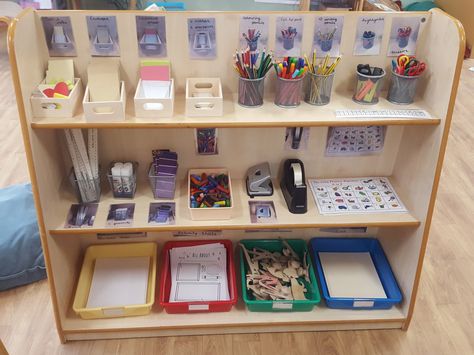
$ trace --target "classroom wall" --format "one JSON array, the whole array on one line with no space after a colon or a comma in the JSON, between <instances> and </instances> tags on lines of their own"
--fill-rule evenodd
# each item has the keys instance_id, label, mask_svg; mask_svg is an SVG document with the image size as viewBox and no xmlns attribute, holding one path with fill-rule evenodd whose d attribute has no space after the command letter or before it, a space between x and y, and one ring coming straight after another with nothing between
<instances>
[{"instance_id":1,"label":"classroom wall","mask_svg":"<svg viewBox=\"0 0 474 355\"><path fill-rule=\"evenodd\" d=\"M440 7L445 11L455 17L461 21L464 27L466 33L467 41L468 45L472 48L474 45L474 0L436 0L436 4ZM471 58L474 58L474 51L471 51Z\"/></svg>"}]
</instances>

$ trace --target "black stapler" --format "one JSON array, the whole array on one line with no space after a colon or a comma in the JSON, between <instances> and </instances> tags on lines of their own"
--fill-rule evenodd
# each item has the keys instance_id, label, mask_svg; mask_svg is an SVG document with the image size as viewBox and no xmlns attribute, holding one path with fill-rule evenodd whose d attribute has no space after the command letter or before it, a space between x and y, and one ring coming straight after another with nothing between
<instances>
[{"instance_id":1,"label":"black stapler","mask_svg":"<svg viewBox=\"0 0 474 355\"><path fill-rule=\"evenodd\" d=\"M289 159L284 162L283 171L283 175L280 183L283 194L290 212L296 214L303 214L307 212L307 186L305 182L305 175L303 162L298 159Z\"/></svg>"}]
</instances>

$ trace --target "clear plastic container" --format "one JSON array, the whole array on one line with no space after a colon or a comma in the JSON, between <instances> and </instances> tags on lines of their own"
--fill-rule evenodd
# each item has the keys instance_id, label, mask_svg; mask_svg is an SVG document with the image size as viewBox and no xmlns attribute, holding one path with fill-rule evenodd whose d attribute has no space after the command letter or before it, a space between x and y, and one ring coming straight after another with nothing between
<instances>
[{"instance_id":1,"label":"clear plastic container","mask_svg":"<svg viewBox=\"0 0 474 355\"><path fill-rule=\"evenodd\" d=\"M292 107L297 107L300 103L302 95L302 89L304 76L296 79L288 79L277 77L277 82L274 103L278 106L287 108Z\"/></svg>"},{"instance_id":2,"label":"clear plastic container","mask_svg":"<svg viewBox=\"0 0 474 355\"><path fill-rule=\"evenodd\" d=\"M420 75L416 76L405 76L392 72L392 77L388 93L387 100L393 103L398 104L410 104L414 102L414 98L416 94L416 89L418 81L419 81Z\"/></svg>"},{"instance_id":3,"label":"clear plastic container","mask_svg":"<svg viewBox=\"0 0 474 355\"><path fill-rule=\"evenodd\" d=\"M357 84L353 100L358 103L365 104L374 104L378 103L380 94L382 87L383 83L383 79L386 75L385 70L381 75L375 76L371 76L363 74L357 72ZM371 66L371 72L373 69Z\"/></svg>"},{"instance_id":4,"label":"clear plastic container","mask_svg":"<svg viewBox=\"0 0 474 355\"><path fill-rule=\"evenodd\" d=\"M101 189L100 188L100 174L96 177L92 179L82 179L84 178L77 179L74 172L72 167L69 174L69 180L77 198L80 203L88 203L99 202L100 198Z\"/></svg>"},{"instance_id":5,"label":"clear plastic container","mask_svg":"<svg viewBox=\"0 0 474 355\"><path fill-rule=\"evenodd\" d=\"M239 77L238 102L241 106L248 107L258 107L263 105L264 87L264 83L265 77L260 78L256 79L250 79Z\"/></svg>"},{"instance_id":6,"label":"clear plastic container","mask_svg":"<svg viewBox=\"0 0 474 355\"><path fill-rule=\"evenodd\" d=\"M154 166L155 165L151 164L149 170L148 175L150 186L152 190L155 199L174 199L176 182L176 176L160 176L154 173Z\"/></svg>"},{"instance_id":7,"label":"clear plastic container","mask_svg":"<svg viewBox=\"0 0 474 355\"><path fill-rule=\"evenodd\" d=\"M113 176L111 170L116 162L115 161L110 164L107 175L110 187L113 193L114 198L133 198L135 194L137 183L136 174L138 166L138 162L131 162L133 166L133 174L130 176L114 175Z\"/></svg>"},{"instance_id":8,"label":"clear plastic container","mask_svg":"<svg viewBox=\"0 0 474 355\"><path fill-rule=\"evenodd\" d=\"M331 95L332 88L335 72L328 75L322 75L318 74L308 73L306 80L305 97L305 102L314 105L325 105L329 103Z\"/></svg>"}]
</instances>

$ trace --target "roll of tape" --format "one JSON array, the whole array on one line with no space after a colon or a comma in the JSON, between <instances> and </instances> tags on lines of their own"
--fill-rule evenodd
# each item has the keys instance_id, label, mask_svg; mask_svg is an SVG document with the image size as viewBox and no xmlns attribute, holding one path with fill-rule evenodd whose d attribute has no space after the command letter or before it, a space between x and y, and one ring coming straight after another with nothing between
<instances>
[{"instance_id":1,"label":"roll of tape","mask_svg":"<svg viewBox=\"0 0 474 355\"><path fill-rule=\"evenodd\" d=\"M303 175L301 165L298 163L292 163L291 166L292 171L293 169L295 187L296 186L299 186L303 185Z\"/></svg>"}]
</instances>

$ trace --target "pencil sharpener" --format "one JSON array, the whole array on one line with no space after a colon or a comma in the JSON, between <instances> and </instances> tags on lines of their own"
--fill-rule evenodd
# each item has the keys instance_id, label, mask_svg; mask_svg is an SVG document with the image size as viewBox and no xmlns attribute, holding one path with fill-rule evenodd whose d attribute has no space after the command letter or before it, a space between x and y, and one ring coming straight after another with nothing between
<instances>
[{"instance_id":1,"label":"pencil sharpener","mask_svg":"<svg viewBox=\"0 0 474 355\"><path fill-rule=\"evenodd\" d=\"M290 212L296 214L303 214L307 212L307 186L305 182L305 175L303 162L298 159L289 159L284 162L282 178L280 182L281 189Z\"/></svg>"},{"instance_id":2,"label":"pencil sharpener","mask_svg":"<svg viewBox=\"0 0 474 355\"><path fill-rule=\"evenodd\" d=\"M264 163L251 167L247 172L246 185L247 189L247 193L250 197L259 196L271 196L273 193L273 185L271 179L270 171L270 167L268 163Z\"/></svg>"}]
</instances>

